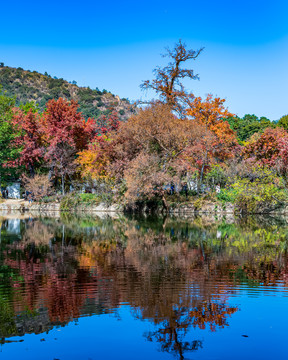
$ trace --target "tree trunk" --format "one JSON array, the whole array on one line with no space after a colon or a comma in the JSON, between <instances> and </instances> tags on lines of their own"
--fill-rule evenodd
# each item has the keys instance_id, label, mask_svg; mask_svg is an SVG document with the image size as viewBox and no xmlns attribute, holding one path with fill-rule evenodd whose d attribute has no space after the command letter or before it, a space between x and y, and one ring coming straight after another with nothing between
<instances>
[{"instance_id":1,"label":"tree trunk","mask_svg":"<svg viewBox=\"0 0 288 360\"><path fill-rule=\"evenodd\" d=\"M62 173L62 194L64 197L65 193L65 183L64 176Z\"/></svg>"},{"instance_id":2,"label":"tree trunk","mask_svg":"<svg viewBox=\"0 0 288 360\"><path fill-rule=\"evenodd\" d=\"M48 178L50 182L52 178L54 173L54 167L51 167L49 170L48 177Z\"/></svg>"},{"instance_id":3,"label":"tree trunk","mask_svg":"<svg viewBox=\"0 0 288 360\"><path fill-rule=\"evenodd\" d=\"M34 166L33 166L30 162L28 166L31 178L34 178L35 174Z\"/></svg>"},{"instance_id":4,"label":"tree trunk","mask_svg":"<svg viewBox=\"0 0 288 360\"><path fill-rule=\"evenodd\" d=\"M197 186L197 192L199 196L200 190L202 190L203 175L204 171L205 163L203 162L201 169L200 177L199 182Z\"/></svg>"},{"instance_id":5,"label":"tree trunk","mask_svg":"<svg viewBox=\"0 0 288 360\"><path fill-rule=\"evenodd\" d=\"M199 180L200 185L197 190L198 190L198 196L199 194L199 189L202 190L203 177L204 173L204 169L206 164L207 158L207 152L206 150L205 156L205 160L203 162L200 175L200 182Z\"/></svg>"},{"instance_id":6,"label":"tree trunk","mask_svg":"<svg viewBox=\"0 0 288 360\"><path fill-rule=\"evenodd\" d=\"M162 199L163 205L167 213L169 212L169 206L165 197L164 191L162 194Z\"/></svg>"}]
</instances>

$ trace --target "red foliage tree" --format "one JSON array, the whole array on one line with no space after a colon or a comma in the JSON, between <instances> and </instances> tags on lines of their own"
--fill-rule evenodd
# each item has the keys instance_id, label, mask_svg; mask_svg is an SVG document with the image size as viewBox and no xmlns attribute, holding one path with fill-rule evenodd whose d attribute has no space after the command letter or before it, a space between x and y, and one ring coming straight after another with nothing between
<instances>
[{"instance_id":1,"label":"red foliage tree","mask_svg":"<svg viewBox=\"0 0 288 360\"><path fill-rule=\"evenodd\" d=\"M108 117L104 115L100 117L97 121L97 124L95 129L96 133L96 135L109 133L113 131L117 131L119 127L120 123L118 114L116 113L118 112L113 111Z\"/></svg>"},{"instance_id":2,"label":"red foliage tree","mask_svg":"<svg viewBox=\"0 0 288 360\"><path fill-rule=\"evenodd\" d=\"M73 100L70 102L60 97L58 100L50 100L47 104L47 109L44 115L44 123L46 139L50 148L50 152L61 144L65 143L78 150L84 149L87 145L90 139L89 138L92 128L93 120L88 118L87 124L82 114L78 110L78 103Z\"/></svg>"},{"instance_id":3,"label":"red foliage tree","mask_svg":"<svg viewBox=\"0 0 288 360\"><path fill-rule=\"evenodd\" d=\"M250 140L246 145L243 150L243 154L245 158L250 158L262 165L266 165L274 168L278 171L280 175L287 176L288 154L288 135L287 131L282 128L268 128L261 134L256 134L252 136Z\"/></svg>"},{"instance_id":4,"label":"red foliage tree","mask_svg":"<svg viewBox=\"0 0 288 360\"><path fill-rule=\"evenodd\" d=\"M24 165L29 171L31 176L33 177L35 173L35 166L40 163L43 158L44 153L43 130L43 120L42 116L31 108L27 113L19 109L14 109L14 114L12 120L14 124L19 130L19 135L15 138L14 142L16 146L22 148L20 155L16 162L16 165Z\"/></svg>"},{"instance_id":5,"label":"red foliage tree","mask_svg":"<svg viewBox=\"0 0 288 360\"><path fill-rule=\"evenodd\" d=\"M75 160L78 152L86 149L93 133L93 129L94 121L90 118L86 123L85 119L79 111L78 113L78 104L73 100L70 102L61 98L57 100L52 100L47 103L47 109L44 114L44 133L46 144L46 152L44 157L48 164L51 173L61 177L62 183L62 193L65 193L65 177L75 171Z\"/></svg>"}]
</instances>

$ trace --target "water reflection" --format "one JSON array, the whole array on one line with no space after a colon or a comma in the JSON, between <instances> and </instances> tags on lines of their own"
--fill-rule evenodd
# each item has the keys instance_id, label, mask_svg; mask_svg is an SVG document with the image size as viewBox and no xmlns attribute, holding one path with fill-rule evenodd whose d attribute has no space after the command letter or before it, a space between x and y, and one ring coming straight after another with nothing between
<instances>
[{"instance_id":1,"label":"water reflection","mask_svg":"<svg viewBox=\"0 0 288 360\"><path fill-rule=\"evenodd\" d=\"M116 313L122 304L129 304L135 319L148 320L154 329L144 333L145 338L157 344L161 351L170 353L183 360L187 351L195 351L205 346L201 338L191 338L192 329L208 329L213 332L229 326L229 320L240 308L230 300L245 286L250 291L265 286L277 291L276 285L280 283L286 286L288 280L287 243L288 227L285 221L280 219L240 219L232 223L222 220L196 218L192 220L124 218L73 217L66 215L58 219L49 218L1 219L0 284L0 337L3 343L11 341L6 338L27 334L47 332L56 326L63 326L82 316Z\"/></svg>"}]
</instances>

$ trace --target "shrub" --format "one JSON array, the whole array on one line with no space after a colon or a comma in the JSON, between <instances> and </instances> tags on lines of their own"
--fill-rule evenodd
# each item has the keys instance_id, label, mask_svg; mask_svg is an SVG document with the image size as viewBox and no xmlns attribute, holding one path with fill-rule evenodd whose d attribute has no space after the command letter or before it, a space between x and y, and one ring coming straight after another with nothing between
<instances>
[{"instance_id":1,"label":"shrub","mask_svg":"<svg viewBox=\"0 0 288 360\"><path fill-rule=\"evenodd\" d=\"M42 203L53 203L57 202L55 203L59 202L59 195L55 195L53 196L45 196L39 201Z\"/></svg>"},{"instance_id":2,"label":"shrub","mask_svg":"<svg viewBox=\"0 0 288 360\"><path fill-rule=\"evenodd\" d=\"M101 203L105 203L103 204L109 205L112 203L113 199L112 193L108 192L104 193L97 194L86 193L80 194L74 193L70 193L65 196L61 199L60 205L60 209L66 211L73 210L79 206L95 206L100 204Z\"/></svg>"},{"instance_id":3,"label":"shrub","mask_svg":"<svg viewBox=\"0 0 288 360\"><path fill-rule=\"evenodd\" d=\"M62 198L60 204L60 209L66 211L73 210L79 203L79 195L74 193L70 193Z\"/></svg>"},{"instance_id":4,"label":"shrub","mask_svg":"<svg viewBox=\"0 0 288 360\"><path fill-rule=\"evenodd\" d=\"M247 179L242 179L244 180L239 180L232 185L233 188L236 194L235 197L235 203L239 209L245 212L268 212L277 208L281 207L288 199L287 193L284 188L279 188L276 184L272 183L260 183L259 181L251 182Z\"/></svg>"},{"instance_id":5,"label":"shrub","mask_svg":"<svg viewBox=\"0 0 288 360\"><path fill-rule=\"evenodd\" d=\"M46 197L51 194L52 190L52 185L49 179L48 175L40 175L36 174L33 178L30 178L25 175L22 176L22 181L24 184L25 189L29 192L32 193L33 198L37 201L41 200L44 197Z\"/></svg>"},{"instance_id":6,"label":"shrub","mask_svg":"<svg viewBox=\"0 0 288 360\"><path fill-rule=\"evenodd\" d=\"M221 187L225 186L228 180L223 168L218 165L213 165L210 170L206 175L205 178L205 182L208 186L213 188L217 185L220 184Z\"/></svg>"},{"instance_id":7,"label":"shrub","mask_svg":"<svg viewBox=\"0 0 288 360\"><path fill-rule=\"evenodd\" d=\"M217 194L217 199L223 202L230 202L234 203L237 195L237 191L234 189L230 187L231 188L225 188L221 189L220 193Z\"/></svg>"},{"instance_id":8,"label":"shrub","mask_svg":"<svg viewBox=\"0 0 288 360\"><path fill-rule=\"evenodd\" d=\"M288 199L288 195L283 178L276 176L274 172L266 168L257 167L253 171L253 180L250 178L237 179L231 186L228 194L234 194L235 198L234 201L238 209L244 212L268 212L284 205Z\"/></svg>"}]
</instances>

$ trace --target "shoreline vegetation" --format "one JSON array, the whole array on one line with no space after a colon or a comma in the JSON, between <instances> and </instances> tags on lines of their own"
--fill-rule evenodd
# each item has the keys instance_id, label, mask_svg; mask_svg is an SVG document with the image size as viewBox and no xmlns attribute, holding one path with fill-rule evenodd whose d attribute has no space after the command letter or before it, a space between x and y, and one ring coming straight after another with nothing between
<instances>
[{"instance_id":1,"label":"shoreline vegetation","mask_svg":"<svg viewBox=\"0 0 288 360\"><path fill-rule=\"evenodd\" d=\"M286 214L288 207L288 115L284 115L279 121L271 121L265 117L246 115L241 119L225 107L225 100L209 95L203 99L186 90L182 79L198 80L199 76L192 69L184 67L191 61L198 59L204 49L190 50L180 40L173 49L167 49L168 65L154 69L154 79L142 82L141 89L154 91L157 99L146 103L131 104L132 111L127 118L111 109L105 113L96 112L94 117L89 117L75 99L64 95L64 83L61 79L61 92L39 106L36 100L19 104L19 99L4 91L0 95L0 171L1 191L3 198L7 198L7 187L15 182L21 183L21 197L29 201L17 205L20 209L41 208L54 208L58 211L90 211L87 209L115 209L119 211L167 214L172 213L251 214L278 213ZM5 66L5 79L4 85L9 83L9 74ZM3 200L0 208L12 206ZM57 83L50 77L47 85ZM92 95L82 96L89 102ZM95 94L107 98L107 93ZM88 109L93 110L93 102Z\"/></svg>"}]
</instances>

